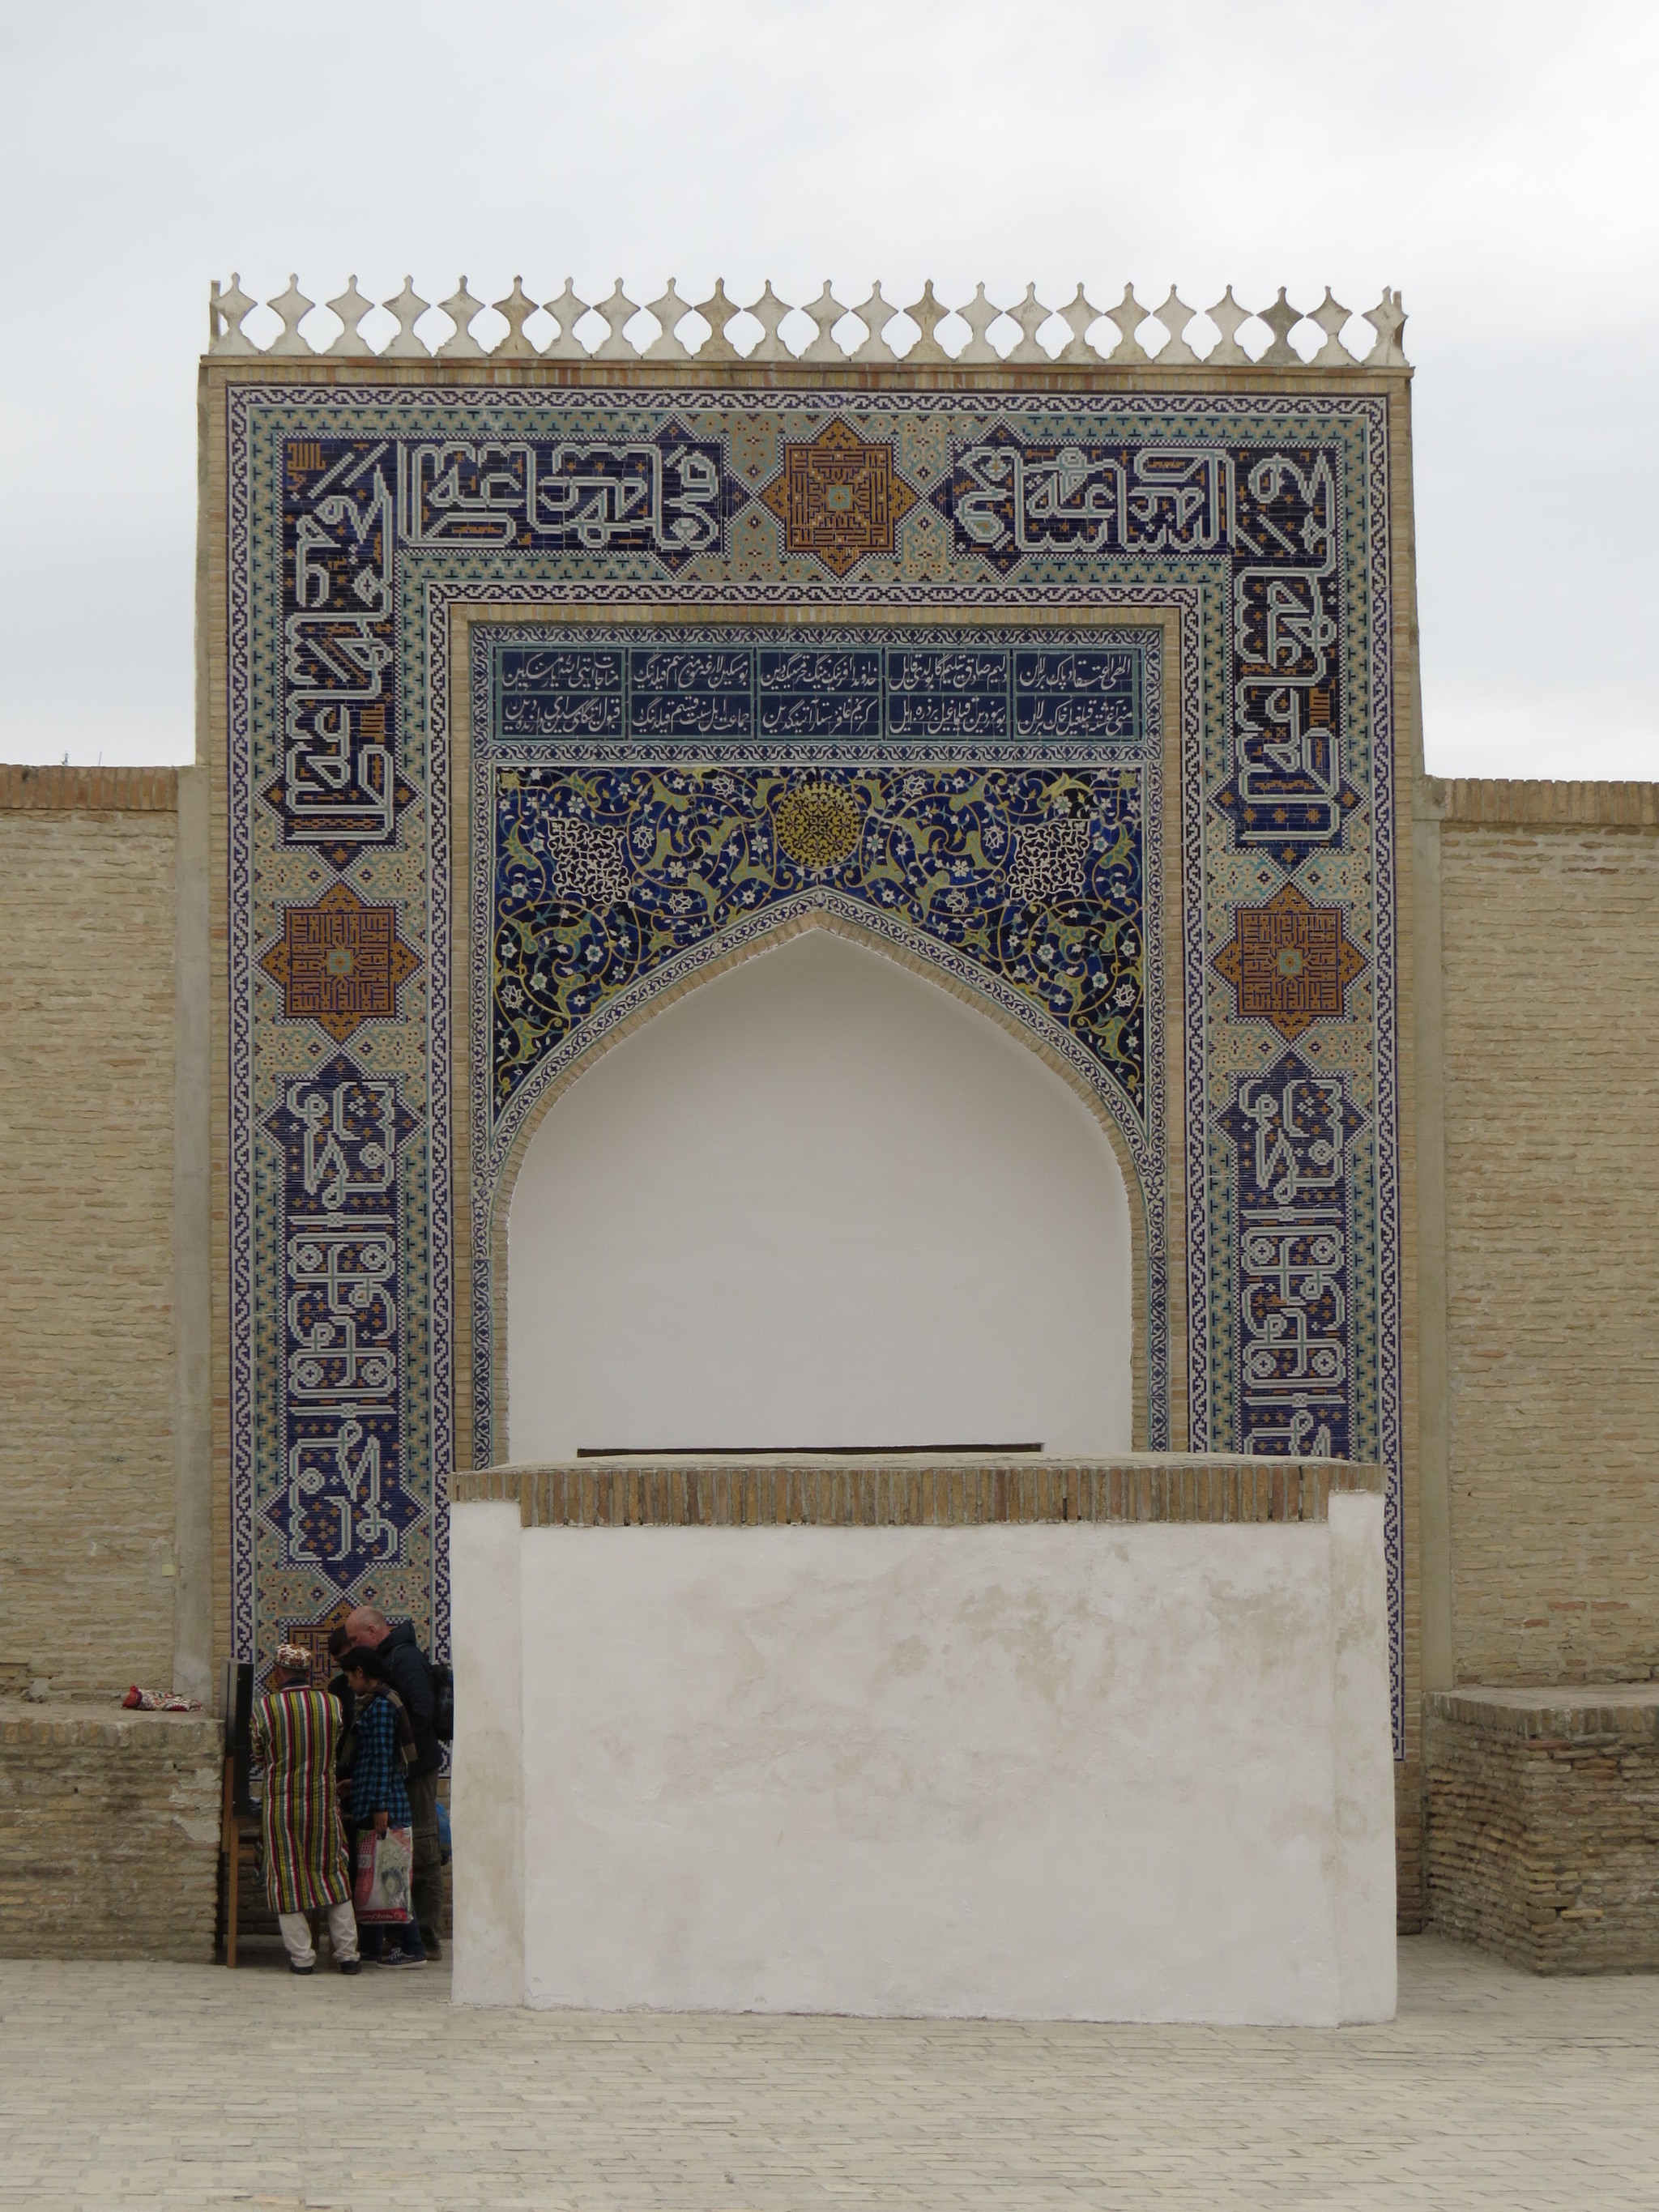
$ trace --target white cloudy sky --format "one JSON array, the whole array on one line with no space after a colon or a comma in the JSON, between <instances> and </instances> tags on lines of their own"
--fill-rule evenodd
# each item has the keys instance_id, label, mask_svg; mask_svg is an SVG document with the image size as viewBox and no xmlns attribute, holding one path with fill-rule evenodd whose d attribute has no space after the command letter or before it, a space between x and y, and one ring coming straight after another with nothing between
<instances>
[{"instance_id":1,"label":"white cloudy sky","mask_svg":"<svg viewBox=\"0 0 1659 2212\"><path fill-rule=\"evenodd\" d=\"M1659 592L1659 9L1649 0L650 0L613 5L505 0L162 4L0 0L0 758L183 760L191 750L195 380L212 274L267 298L288 281L325 300L355 270L364 292L447 297L461 270L486 300L521 271L529 291L655 295L669 273L693 297L718 274L742 298L769 275L784 296L863 298L872 276L902 301L930 274L942 294L1068 296L1080 277L1093 297L1237 295L1371 305L1384 282L1403 288L1415 382L1419 580L1428 766L1438 773L1659 777L1653 601Z\"/></svg>"}]
</instances>

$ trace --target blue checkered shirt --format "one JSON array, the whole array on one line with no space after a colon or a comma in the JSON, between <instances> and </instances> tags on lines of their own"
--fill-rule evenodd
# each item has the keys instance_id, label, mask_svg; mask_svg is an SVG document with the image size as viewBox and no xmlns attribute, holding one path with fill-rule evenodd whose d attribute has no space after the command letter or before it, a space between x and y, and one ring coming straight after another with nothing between
<instances>
[{"instance_id":1,"label":"blue checkered shirt","mask_svg":"<svg viewBox=\"0 0 1659 2212\"><path fill-rule=\"evenodd\" d=\"M351 1772L348 1817L356 1826L370 1825L376 1812L386 1811L392 1826L411 1826L412 1816L407 1788L405 1758L399 1737L412 1746L412 1735L404 1709L395 1693L384 1688L358 1704L356 1715L356 1749Z\"/></svg>"}]
</instances>

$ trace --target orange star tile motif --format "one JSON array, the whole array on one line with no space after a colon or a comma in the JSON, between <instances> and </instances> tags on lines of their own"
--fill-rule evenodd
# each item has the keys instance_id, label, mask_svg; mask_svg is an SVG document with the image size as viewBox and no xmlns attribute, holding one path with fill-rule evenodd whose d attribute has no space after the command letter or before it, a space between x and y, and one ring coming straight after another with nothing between
<instances>
[{"instance_id":1,"label":"orange star tile motif","mask_svg":"<svg viewBox=\"0 0 1659 2212\"><path fill-rule=\"evenodd\" d=\"M1316 1020L1344 1015L1346 989L1366 965L1365 957L1345 936L1341 908L1317 907L1293 884L1285 884L1264 907L1237 910L1234 937L1214 956L1214 969L1235 988L1239 1018L1267 1021L1287 1041L1295 1041Z\"/></svg>"},{"instance_id":2,"label":"orange star tile motif","mask_svg":"<svg viewBox=\"0 0 1659 2212\"><path fill-rule=\"evenodd\" d=\"M420 964L417 955L398 939L395 908L367 904L346 884L336 882L311 908L289 907L283 912L283 934L262 955L259 964L283 988L284 1019L313 1019L337 1042L343 1042L366 1021L395 1017L398 986Z\"/></svg>"},{"instance_id":3,"label":"orange star tile motif","mask_svg":"<svg viewBox=\"0 0 1659 2212\"><path fill-rule=\"evenodd\" d=\"M898 526L917 502L918 495L895 471L890 443L864 441L850 425L838 418L811 441L785 441L783 470L760 495L762 502L783 522L787 552L812 554L839 579L868 554L894 552Z\"/></svg>"}]
</instances>

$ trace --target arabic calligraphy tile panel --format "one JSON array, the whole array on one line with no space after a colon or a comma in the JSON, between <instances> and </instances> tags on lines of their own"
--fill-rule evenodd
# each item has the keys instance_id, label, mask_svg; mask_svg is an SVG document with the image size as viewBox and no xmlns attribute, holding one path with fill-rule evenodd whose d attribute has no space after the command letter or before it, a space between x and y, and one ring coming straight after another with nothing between
<instances>
[{"instance_id":1,"label":"arabic calligraphy tile panel","mask_svg":"<svg viewBox=\"0 0 1659 2212\"><path fill-rule=\"evenodd\" d=\"M1340 634L1337 454L1332 447L1280 447L1267 457L1251 446L1093 442L1073 439L1030 444L1000 425L982 444L957 449L951 472L933 492L933 504L952 522L957 554L977 554L1007 575L1036 555L1060 551L1098 556L1224 556L1230 561L1233 615L1233 759L1212 797L1241 846L1266 848L1291 867L1310 849L1340 841L1343 817L1360 799L1343 769L1341 680L1335 649Z\"/></svg>"},{"instance_id":2,"label":"arabic calligraphy tile panel","mask_svg":"<svg viewBox=\"0 0 1659 2212\"><path fill-rule=\"evenodd\" d=\"M313 905L289 904L283 910L283 933L260 957L260 965L277 983L283 994L283 1019L313 1021L337 1042L343 1042L368 1021L395 1018L398 987L420 963L398 937L395 907L367 904L345 884L336 881Z\"/></svg>"},{"instance_id":3,"label":"arabic calligraphy tile panel","mask_svg":"<svg viewBox=\"0 0 1659 2212\"><path fill-rule=\"evenodd\" d=\"M1163 911L1144 877L1143 1010L1166 988L1184 1010L1176 1073L1184 1113L1186 1380L1194 1447L1283 1449L1300 1432L1386 1462L1398 1723L1401 1674L1401 1377L1388 445L1384 402L1370 394L471 386L228 386L231 1425L233 1617L238 1649L264 1654L271 1623L321 1619L338 1599L346 1502L358 1577L444 1637L443 1489L453 1413L453 1236L479 1252L477 1219L452 1224L448 1012L470 949L450 940L451 750L487 732L537 848L518 888L526 914L635 915L672 966L799 899L844 902L1030 1005L1001 915L1094 897L1075 817L1029 804L1015 755L1035 745L1111 747L1109 687L1063 699L1023 678L1018 650L980 639L978 680L960 681L950 647L832 636L836 622L1006 625L1174 611L1180 635L1179 886ZM390 1085L399 1117L393 1273L377 1289L363 1245L331 1248L304 1286L290 1245L289 1165L274 1124L295 1082L321 1083L340 1047L313 1022L284 1020L281 981L257 962L336 881L395 915L395 941L420 965L349 1041L361 1080ZM1247 1117L1287 1060L1273 985L1243 1006L1218 956L1267 939L1249 922L1285 890L1339 916L1337 939L1369 964L1307 1003L1293 1081L1341 1090L1343 1292L1310 1243L1268 1246L1239 1190ZM472 699L469 728L450 728L450 613L480 603L544 617L704 623L729 660L701 689L669 681L647 636ZM289 1455L306 1412L289 1384L289 1301L327 1353L339 1295L355 1322L396 1291L398 1391L336 1433L322 1482L289 1493ZM583 1012L568 977L500 1057L509 1118L581 1026L623 1018L630 938L605 921L602 951L617 996ZM979 826L966 875L930 890L895 842L906 806L957 807L968 775ZM1138 1083L1151 1130L1161 1080L1092 1015L1058 1031L1132 1114ZM1298 1407L1291 1342L1308 1368L1338 1333L1345 1398ZM836 461L767 502L795 450ZM741 830L738 863L713 840L717 795ZM1092 802L1124 764L1102 758L1077 771ZM906 798L898 752L928 787Z\"/></svg>"},{"instance_id":4,"label":"arabic calligraphy tile panel","mask_svg":"<svg viewBox=\"0 0 1659 2212\"><path fill-rule=\"evenodd\" d=\"M1218 1127L1233 1142L1241 1352L1237 1380L1237 1433L1248 1447L1298 1455L1351 1456L1352 1269L1350 1253L1348 1149L1366 1119L1348 1100L1342 1079L1320 1077L1291 1051L1263 1074L1243 1077Z\"/></svg>"},{"instance_id":5,"label":"arabic calligraphy tile panel","mask_svg":"<svg viewBox=\"0 0 1659 2212\"><path fill-rule=\"evenodd\" d=\"M283 1153L281 1246L284 1297L283 1346L287 1443L282 1480L266 1496L264 1517L283 1540L285 1563L348 1589L368 1570L398 1558L403 1534L425 1510L403 1477L399 1396L404 1366L400 1324L398 1154L417 1126L392 1081L371 1076L343 1053L313 1073L282 1085L281 1102L263 1124Z\"/></svg>"}]
</instances>

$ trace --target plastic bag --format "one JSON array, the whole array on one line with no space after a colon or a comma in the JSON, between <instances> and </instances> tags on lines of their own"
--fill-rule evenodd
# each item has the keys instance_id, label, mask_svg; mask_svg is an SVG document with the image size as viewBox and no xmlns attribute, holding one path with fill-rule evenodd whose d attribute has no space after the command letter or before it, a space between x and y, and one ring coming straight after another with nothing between
<instances>
[{"instance_id":1,"label":"plastic bag","mask_svg":"<svg viewBox=\"0 0 1659 2212\"><path fill-rule=\"evenodd\" d=\"M356 1918L361 1925L405 1924L411 1920L411 1887L413 1853L412 1829L390 1826L383 1834L370 1827L364 1829L358 1837L353 1904Z\"/></svg>"}]
</instances>

